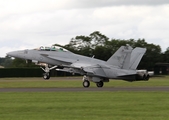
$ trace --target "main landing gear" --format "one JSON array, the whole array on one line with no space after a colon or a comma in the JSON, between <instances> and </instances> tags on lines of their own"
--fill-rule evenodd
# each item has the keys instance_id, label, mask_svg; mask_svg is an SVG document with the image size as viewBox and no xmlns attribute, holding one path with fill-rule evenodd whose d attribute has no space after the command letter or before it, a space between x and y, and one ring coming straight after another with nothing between
<instances>
[{"instance_id":1,"label":"main landing gear","mask_svg":"<svg viewBox=\"0 0 169 120\"><path fill-rule=\"evenodd\" d=\"M105 82L101 81L96 83L97 87L103 87L104 83Z\"/></svg>"},{"instance_id":2,"label":"main landing gear","mask_svg":"<svg viewBox=\"0 0 169 120\"><path fill-rule=\"evenodd\" d=\"M90 82L88 77L86 76L84 76L83 79L83 87L88 88L90 86ZM95 82L97 87L99 88L103 87L104 83L103 81L98 81L100 82Z\"/></svg>"}]
</instances>

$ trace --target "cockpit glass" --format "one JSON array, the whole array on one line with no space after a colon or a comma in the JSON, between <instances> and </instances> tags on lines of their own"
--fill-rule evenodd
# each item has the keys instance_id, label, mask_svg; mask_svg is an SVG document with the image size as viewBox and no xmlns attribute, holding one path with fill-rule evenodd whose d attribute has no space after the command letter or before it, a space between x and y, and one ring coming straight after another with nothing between
<instances>
[{"instance_id":1,"label":"cockpit glass","mask_svg":"<svg viewBox=\"0 0 169 120\"><path fill-rule=\"evenodd\" d=\"M42 46L34 50L45 51L57 51L58 53L58 51L62 52L66 52L69 51L64 48L57 46L55 46L47 47Z\"/></svg>"}]
</instances>

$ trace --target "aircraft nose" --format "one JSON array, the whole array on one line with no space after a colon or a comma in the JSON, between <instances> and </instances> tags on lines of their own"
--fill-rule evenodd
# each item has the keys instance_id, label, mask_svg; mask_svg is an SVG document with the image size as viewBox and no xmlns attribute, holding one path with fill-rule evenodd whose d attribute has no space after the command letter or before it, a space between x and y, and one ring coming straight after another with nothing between
<instances>
[{"instance_id":1,"label":"aircraft nose","mask_svg":"<svg viewBox=\"0 0 169 120\"><path fill-rule=\"evenodd\" d=\"M12 51L14 52L9 52L8 51L7 56L13 57L17 57L18 54L17 51Z\"/></svg>"}]
</instances>

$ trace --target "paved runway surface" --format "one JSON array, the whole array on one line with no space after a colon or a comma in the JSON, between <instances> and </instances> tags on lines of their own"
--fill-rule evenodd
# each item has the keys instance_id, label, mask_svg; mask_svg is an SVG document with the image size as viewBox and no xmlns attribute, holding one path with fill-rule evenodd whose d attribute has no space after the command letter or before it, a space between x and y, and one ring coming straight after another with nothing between
<instances>
[{"instance_id":1,"label":"paved runway surface","mask_svg":"<svg viewBox=\"0 0 169 120\"><path fill-rule=\"evenodd\" d=\"M168 91L169 93L169 87L111 87L95 88L97 87L93 88L95 87L84 88L83 87L81 88L0 88L0 92L75 92L90 91L111 91L109 92L113 91L111 92L118 91L134 91L132 92L137 91Z\"/></svg>"}]
</instances>

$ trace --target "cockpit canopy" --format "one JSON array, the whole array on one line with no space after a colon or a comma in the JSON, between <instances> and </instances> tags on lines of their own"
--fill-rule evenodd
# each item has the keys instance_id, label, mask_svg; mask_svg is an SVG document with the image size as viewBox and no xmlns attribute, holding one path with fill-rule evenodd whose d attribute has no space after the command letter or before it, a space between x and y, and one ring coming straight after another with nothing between
<instances>
[{"instance_id":1,"label":"cockpit canopy","mask_svg":"<svg viewBox=\"0 0 169 120\"><path fill-rule=\"evenodd\" d=\"M45 47L47 46L42 46L34 50L45 51L57 51L58 52L59 51L64 52L68 52L68 50L64 48L57 46Z\"/></svg>"}]
</instances>

